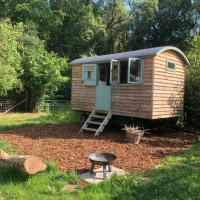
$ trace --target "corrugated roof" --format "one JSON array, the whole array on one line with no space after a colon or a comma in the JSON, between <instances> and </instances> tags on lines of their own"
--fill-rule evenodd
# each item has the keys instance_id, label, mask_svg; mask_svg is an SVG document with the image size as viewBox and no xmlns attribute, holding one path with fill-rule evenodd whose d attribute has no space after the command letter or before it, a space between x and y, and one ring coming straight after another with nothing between
<instances>
[{"instance_id":1,"label":"corrugated roof","mask_svg":"<svg viewBox=\"0 0 200 200\"><path fill-rule=\"evenodd\" d=\"M122 60L130 58L141 57L146 57L156 55L158 55L164 51L168 50L172 50L178 53L184 60L187 65L190 65L189 61L183 52L179 49L175 47L171 46L160 46L162 47L157 47L132 51L125 52L112 54L97 56L91 57L81 58L74 60L70 63L71 65L80 64L94 63L109 62L113 59L118 60Z\"/></svg>"}]
</instances>

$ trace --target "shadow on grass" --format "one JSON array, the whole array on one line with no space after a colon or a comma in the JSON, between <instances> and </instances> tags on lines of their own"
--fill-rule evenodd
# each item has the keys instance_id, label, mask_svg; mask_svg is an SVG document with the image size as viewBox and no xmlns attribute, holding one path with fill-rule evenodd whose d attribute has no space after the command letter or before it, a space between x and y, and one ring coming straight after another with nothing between
<instances>
[{"instance_id":1,"label":"shadow on grass","mask_svg":"<svg viewBox=\"0 0 200 200\"><path fill-rule=\"evenodd\" d=\"M11 182L14 183L26 182L28 180L30 176L16 169L4 167L1 167L0 170L0 185L11 183Z\"/></svg>"}]
</instances>

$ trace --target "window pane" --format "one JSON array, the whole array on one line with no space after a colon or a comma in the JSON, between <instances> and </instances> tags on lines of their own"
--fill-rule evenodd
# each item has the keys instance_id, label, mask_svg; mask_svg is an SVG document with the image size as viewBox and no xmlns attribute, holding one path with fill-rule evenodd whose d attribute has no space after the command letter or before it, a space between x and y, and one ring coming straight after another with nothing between
<instances>
[{"instance_id":1,"label":"window pane","mask_svg":"<svg viewBox=\"0 0 200 200\"><path fill-rule=\"evenodd\" d=\"M92 79L92 72L91 71L87 71L87 79Z\"/></svg>"},{"instance_id":2,"label":"window pane","mask_svg":"<svg viewBox=\"0 0 200 200\"><path fill-rule=\"evenodd\" d=\"M170 70L174 71L176 69L176 65L175 62L169 61L167 63L167 68Z\"/></svg>"},{"instance_id":3,"label":"window pane","mask_svg":"<svg viewBox=\"0 0 200 200\"><path fill-rule=\"evenodd\" d=\"M121 61L120 64L120 83L127 83L128 75L128 60L126 61Z\"/></svg>"},{"instance_id":4,"label":"window pane","mask_svg":"<svg viewBox=\"0 0 200 200\"><path fill-rule=\"evenodd\" d=\"M82 67L82 76L83 84L87 86L95 86L96 84L96 65L94 64L83 64Z\"/></svg>"},{"instance_id":5,"label":"window pane","mask_svg":"<svg viewBox=\"0 0 200 200\"><path fill-rule=\"evenodd\" d=\"M142 81L142 77L141 70L142 64L141 60L130 60L130 68L129 81L132 82L140 82Z\"/></svg>"},{"instance_id":6,"label":"window pane","mask_svg":"<svg viewBox=\"0 0 200 200\"><path fill-rule=\"evenodd\" d=\"M112 65L112 82L117 83L118 81L118 62L114 62L113 60Z\"/></svg>"}]
</instances>

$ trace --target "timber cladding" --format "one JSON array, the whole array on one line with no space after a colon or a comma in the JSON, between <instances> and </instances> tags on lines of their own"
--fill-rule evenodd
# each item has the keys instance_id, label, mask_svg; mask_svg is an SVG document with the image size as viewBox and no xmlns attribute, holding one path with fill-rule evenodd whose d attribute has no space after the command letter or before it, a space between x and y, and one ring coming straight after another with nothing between
<instances>
[{"instance_id":1,"label":"timber cladding","mask_svg":"<svg viewBox=\"0 0 200 200\"><path fill-rule=\"evenodd\" d=\"M83 84L82 83L82 65L74 65L72 68L72 94L71 98L72 98L71 102L72 108L76 110L87 111L92 111L92 107L93 109L95 107L96 97L96 87L92 86L86 86Z\"/></svg>"},{"instance_id":2,"label":"timber cladding","mask_svg":"<svg viewBox=\"0 0 200 200\"><path fill-rule=\"evenodd\" d=\"M148 58L144 58L144 78L143 83L139 84L120 84L112 85L112 111L114 115L128 116L133 117L137 117L151 119L151 114L152 88L152 75L153 61L153 57L146 57Z\"/></svg>"},{"instance_id":3,"label":"timber cladding","mask_svg":"<svg viewBox=\"0 0 200 200\"><path fill-rule=\"evenodd\" d=\"M185 65L183 59L176 52L172 51L165 51L159 55L154 58L154 71L153 78L154 76L153 85L153 97L152 102L153 102L152 106L153 108L152 117L153 119L162 118L174 117L179 116L183 114L183 110L184 88L184 83L185 77L184 73ZM166 69L167 65L166 60L171 60L175 61L176 65L176 70L174 71L170 71Z\"/></svg>"}]
</instances>

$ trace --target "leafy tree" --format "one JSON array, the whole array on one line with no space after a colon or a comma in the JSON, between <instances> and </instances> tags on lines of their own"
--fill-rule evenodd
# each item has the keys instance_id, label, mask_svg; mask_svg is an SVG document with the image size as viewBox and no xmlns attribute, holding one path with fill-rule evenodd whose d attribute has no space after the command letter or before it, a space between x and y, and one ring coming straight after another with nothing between
<instances>
[{"instance_id":1,"label":"leafy tree","mask_svg":"<svg viewBox=\"0 0 200 200\"><path fill-rule=\"evenodd\" d=\"M51 6L54 12L58 13L62 13L63 19L63 24L56 29L52 30L51 38L48 45L52 50L62 55L68 56L72 59L79 57L84 54L87 55L94 54L95 52L94 50L96 45L95 40L96 42L96 37L99 33L103 33L104 27L102 24L101 18L96 17L93 12L93 7L88 1L87 3L83 1L77 0L67 0L59 1L53 0L55 1L50 1Z\"/></svg>"},{"instance_id":2,"label":"leafy tree","mask_svg":"<svg viewBox=\"0 0 200 200\"><path fill-rule=\"evenodd\" d=\"M20 46L19 51L21 55L22 59L22 66L24 71L21 77L24 87L25 95L28 100L27 109L29 111L33 111L36 107L38 102L42 99L44 95L53 95L55 91L57 91L59 87L63 82L67 83L67 78L65 74L64 74L68 68L67 61L66 59L57 57L53 52L47 52L45 48L44 41L40 40L35 30L30 28L26 26L25 28L21 26L20 28L22 32L21 36L19 39Z\"/></svg>"},{"instance_id":3,"label":"leafy tree","mask_svg":"<svg viewBox=\"0 0 200 200\"><path fill-rule=\"evenodd\" d=\"M10 91L14 89L21 89L22 85L20 80L20 76L22 73L21 63L21 59L20 55L17 50L18 47L17 38L19 34L15 28L13 27L9 21L0 21L0 96L5 95Z\"/></svg>"},{"instance_id":4,"label":"leafy tree","mask_svg":"<svg viewBox=\"0 0 200 200\"><path fill-rule=\"evenodd\" d=\"M100 0L95 2L97 3L93 5L97 7L96 8L95 11L100 18L102 18L102 22L105 28L104 29L104 34L99 35L95 38L96 40L97 46L96 44L95 52L97 52L97 54L101 54L119 52L123 51L125 46L126 46L128 34L130 19L129 13L125 6L125 1L123 0Z\"/></svg>"},{"instance_id":5,"label":"leafy tree","mask_svg":"<svg viewBox=\"0 0 200 200\"><path fill-rule=\"evenodd\" d=\"M25 24L35 24L39 33L39 37L44 40L48 41L50 33L54 29L59 25L62 24L62 15L61 17L59 13L54 13L50 6L49 1L45 0L33 0L29 1L25 0L8 0L3 3L6 17L9 17L13 23L17 23L22 22ZM3 1L4 0L0 0L0 2Z\"/></svg>"},{"instance_id":6,"label":"leafy tree","mask_svg":"<svg viewBox=\"0 0 200 200\"><path fill-rule=\"evenodd\" d=\"M192 47L188 53L188 57L191 63L191 66L187 67L186 70L186 80L185 99L185 110L187 114L187 117L189 121L194 123L199 126L200 126L200 120L199 122L200 114L200 37L199 35L195 35L193 39L191 45L192 43Z\"/></svg>"},{"instance_id":7,"label":"leafy tree","mask_svg":"<svg viewBox=\"0 0 200 200\"><path fill-rule=\"evenodd\" d=\"M0 19L4 19L4 18L6 15L6 1L4 0L0 0Z\"/></svg>"},{"instance_id":8,"label":"leafy tree","mask_svg":"<svg viewBox=\"0 0 200 200\"><path fill-rule=\"evenodd\" d=\"M132 9L134 20L132 27L132 36L130 42L130 46L138 48L155 46L170 45L174 45L179 47L182 49L187 49L189 45L188 39L190 38L192 33L195 28L197 23L196 19L194 15L195 4L190 0L176 0L178 1L170 0L150 0L146 1L141 1L139 4L138 1L133 1Z\"/></svg>"},{"instance_id":9,"label":"leafy tree","mask_svg":"<svg viewBox=\"0 0 200 200\"><path fill-rule=\"evenodd\" d=\"M157 34L156 22L156 18L155 13L158 12L158 0L151 0L147 1L132 1L130 4L132 20L130 24L130 28L131 32L129 36L130 36L128 47L130 49L137 49L154 46L155 35Z\"/></svg>"}]
</instances>

